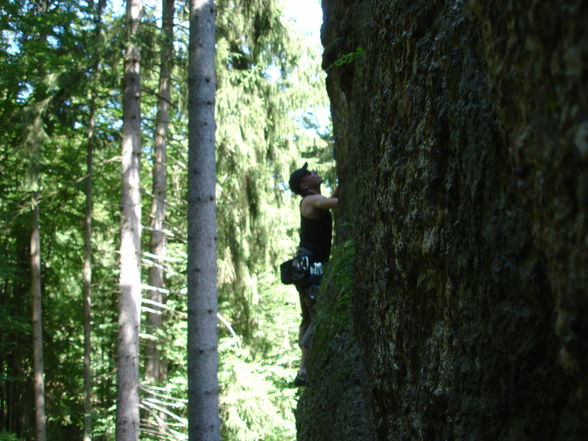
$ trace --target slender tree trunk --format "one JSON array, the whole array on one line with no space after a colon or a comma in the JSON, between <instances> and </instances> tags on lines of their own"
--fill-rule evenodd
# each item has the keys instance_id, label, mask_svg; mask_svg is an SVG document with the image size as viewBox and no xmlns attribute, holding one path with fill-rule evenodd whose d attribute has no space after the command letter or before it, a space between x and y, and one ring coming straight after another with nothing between
<instances>
[{"instance_id":1,"label":"slender tree trunk","mask_svg":"<svg viewBox=\"0 0 588 441\"><path fill-rule=\"evenodd\" d=\"M43 91L37 90L38 96L42 96L31 107L32 123L29 127L25 144L30 150L30 176L32 213L30 248L32 308L33 358L33 373L35 405L36 435L36 441L46 441L46 419L43 351L42 302L41 257L40 212L40 199L39 168L42 145L46 137L43 124L43 115L50 100L49 96Z\"/></svg>"},{"instance_id":2,"label":"slender tree trunk","mask_svg":"<svg viewBox=\"0 0 588 441\"><path fill-rule=\"evenodd\" d=\"M188 223L188 397L189 441L220 440L220 430L218 400L218 382L216 269L216 209L215 188L216 184L215 145L215 125L214 114L216 81L215 72L215 6L213 0L190 0L190 35L188 76L189 96Z\"/></svg>"},{"instance_id":3,"label":"slender tree trunk","mask_svg":"<svg viewBox=\"0 0 588 441\"><path fill-rule=\"evenodd\" d=\"M45 385L44 380L43 349L42 306L41 275L41 258L40 225L39 194L35 188L33 195L32 229L30 246L31 256L32 307L33 339L34 386L35 404L35 412L37 441L46 441ZM33 172L34 178L33 185L37 185L36 170Z\"/></svg>"},{"instance_id":4,"label":"slender tree trunk","mask_svg":"<svg viewBox=\"0 0 588 441\"><path fill-rule=\"evenodd\" d=\"M126 14L128 34L128 44L125 59L123 107L122 160L122 206L121 221L119 335L118 358L117 412L116 435L117 441L137 441L139 434L139 343L141 288L140 267L141 213L140 180L140 125L141 121L140 108L140 52L137 42L137 33L142 7L141 0L127 0Z\"/></svg>"},{"instance_id":5,"label":"slender tree trunk","mask_svg":"<svg viewBox=\"0 0 588 441\"><path fill-rule=\"evenodd\" d=\"M167 133L169 121L170 88L173 54L173 36L174 0L163 0L162 32L164 41L161 50L161 61L155 137L155 157L153 169L153 184L152 219L151 224L152 228L150 249L155 264L149 270L149 286L154 288L149 291L150 299L159 304L165 304L165 277L164 268L167 251L167 242L164 228L166 216L167 180L166 168L167 156ZM163 382L166 376L166 364L159 349L159 341L148 340L146 344L145 377L148 382ZM152 306L157 312L147 314L148 327L150 334L156 334L163 324L163 310L158 306Z\"/></svg>"},{"instance_id":6,"label":"slender tree trunk","mask_svg":"<svg viewBox=\"0 0 588 441\"><path fill-rule=\"evenodd\" d=\"M26 143L31 151L31 158L30 175L32 190L32 225L30 245L31 269L32 315L33 351L33 367L35 407L36 441L46 441L46 419L44 369L43 344L41 257L40 212L39 205L40 201L39 168L41 152L41 147L46 137L43 122L43 115L49 102L50 98L43 84L39 84L33 96L38 97L32 109L33 124L29 128ZM47 10L47 1L41 0L36 4L38 16L42 16ZM38 36L40 41L46 40L47 35L43 32Z\"/></svg>"},{"instance_id":7,"label":"slender tree trunk","mask_svg":"<svg viewBox=\"0 0 588 441\"><path fill-rule=\"evenodd\" d=\"M92 307L91 301L92 293L92 270L91 266L92 260L92 217L93 195L93 171L94 149L95 109L95 93L93 92L90 104L90 116L88 132L87 153L87 164L85 215L84 242L83 284L84 324L84 428L83 441L91 441L92 419L91 420L92 409L92 386L91 353L92 346L91 341L91 329Z\"/></svg>"},{"instance_id":8,"label":"slender tree trunk","mask_svg":"<svg viewBox=\"0 0 588 441\"><path fill-rule=\"evenodd\" d=\"M90 109L87 148L87 174L85 192L86 196L85 207L84 248L83 280L84 330L84 418L83 441L90 441L92 437L92 398L93 380L91 352L92 353L91 327L92 313L92 222L93 200L93 171L95 140L96 89L92 87L90 102ZM96 39L101 39L102 15L105 6L106 0L98 0L96 7L96 12L94 20L95 27L94 34ZM96 57L91 72L95 72L99 64L99 58Z\"/></svg>"}]
</instances>

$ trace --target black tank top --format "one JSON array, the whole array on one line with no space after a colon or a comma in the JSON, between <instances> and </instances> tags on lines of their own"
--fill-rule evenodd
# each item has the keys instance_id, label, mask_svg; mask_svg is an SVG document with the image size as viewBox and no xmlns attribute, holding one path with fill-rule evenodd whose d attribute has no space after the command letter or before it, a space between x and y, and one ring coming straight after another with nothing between
<instances>
[{"instance_id":1,"label":"black tank top","mask_svg":"<svg viewBox=\"0 0 588 441\"><path fill-rule=\"evenodd\" d=\"M311 219L301 216L300 239L300 246L312 251L314 259L323 262L327 262L330 254L332 235L332 219L330 211L320 209L320 218Z\"/></svg>"}]
</instances>

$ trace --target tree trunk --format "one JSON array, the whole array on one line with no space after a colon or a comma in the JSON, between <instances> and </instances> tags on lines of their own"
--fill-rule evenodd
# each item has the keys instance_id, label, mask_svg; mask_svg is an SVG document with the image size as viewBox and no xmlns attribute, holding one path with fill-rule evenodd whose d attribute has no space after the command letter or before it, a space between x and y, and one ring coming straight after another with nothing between
<instances>
[{"instance_id":1,"label":"tree trunk","mask_svg":"<svg viewBox=\"0 0 588 441\"><path fill-rule=\"evenodd\" d=\"M95 106L95 95L91 97L87 150L87 172L85 193L86 193L85 209L84 242L83 284L84 326L84 431L83 440L87 441L91 440L92 384L91 361L91 319L92 315L91 306L91 299L92 291L91 287L92 279L91 259L92 255L92 247L91 243L92 235L93 162L94 148Z\"/></svg>"},{"instance_id":2,"label":"tree trunk","mask_svg":"<svg viewBox=\"0 0 588 441\"><path fill-rule=\"evenodd\" d=\"M161 48L161 61L155 137L155 157L153 169L153 194L151 227L152 227L150 250L154 263L149 272L150 299L159 304L165 304L165 277L164 268L167 251L167 244L164 226L166 215L166 201L167 179L166 169L167 155L167 133L169 121L170 86L173 54L173 34L174 0L163 0L162 30L164 42ZM148 340L146 344L145 377L148 382L163 382L166 375L166 365L162 357L158 341ZM147 314L149 334L155 335L163 323L163 310L158 306L152 305L156 312Z\"/></svg>"},{"instance_id":3,"label":"tree trunk","mask_svg":"<svg viewBox=\"0 0 588 441\"><path fill-rule=\"evenodd\" d=\"M30 248L31 258L32 317L33 327L33 353L34 375L35 412L37 441L46 441L46 436L45 387L44 382L43 347L42 306L41 275L41 258L40 225L39 195L36 188L33 194L32 230ZM34 177L33 185L36 186L37 182L37 171L32 172ZM36 169L36 163L32 166Z\"/></svg>"},{"instance_id":4,"label":"tree trunk","mask_svg":"<svg viewBox=\"0 0 588 441\"><path fill-rule=\"evenodd\" d=\"M140 108L140 51L136 41L142 5L140 0L128 0L126 12L128 32L128 42L125 61L123 108L122 161L122 197L120 263L120 290L118 368L117 412L116 435L117 441L138 441L139 427L139 339L141 292L140 262L141 214L140 181L140 125L141 121Z\"/></svg>"},{"instance_id":5,"label":"tree trunk","mask_svg":"<svg viewBox=\"0 0 588 441\"><path fill-rule=\"evenodd\" d=\"M83 441L90 441L92 437L92 384L93 378L91 366L92 358L91 359L92 345L91 335L92 305L92 222L93 198L93 170L95 138L96 91L94 87L91 93L87 148L87 171L85 192L86 196L85 207L84 244L83 284L84 324L84 422ZM94 32L95 38L99 39L102 25L102 15L106 0L98 0L95 18L94 17L95 28ZM94 72L100 63L96 57L92 70Z\"/></svg>"},{"instance_id":6,"label":"tree trunk","mask_svg":"<svg viewBox=\"0 0 588 441\"><path fill-rule=\"evenodd\" d=\"M33 367L35 407L35 413L37 441L46 441L46 421L43 351L42 300L41 261L40 218L39 168L41 147L46 138L43 122L43 116L50 99L43 91L37 91L40 98L33 104L31 109L33 122L29 128L25 143L30 150L30 176L32 211L30 246L32 310L33 356Z\"/></svg>"},{"instance_id":7,"label":"tree trunk","mask_svg":"<svg viewBox=\"0 0 588 441\"><path fill-rule=\"evenodd\" d=\"M189 440L220 440L220 430L218 400L218 383L216 269L215 130L214 112L216 79L215 74L215 8L213 0L190 0L190 37L188 79L189 95L188 222L188 338Z\"/></svg>"},{"instance_id":8,"label":"tree trunk","mask_svg":"<svg viewBox=\"0 0 588 441\"><path fill-rule=\"evenodd\" d=\"M40 221L40 211L39 207L40 199L39 170L41 146L46 137L43 121L43 116L50 99L43 85L40 85L35 92L38 98L32 109L33 123L28 132L26 142L31 151L30 175L32 192L32 225L30 245L31 272L32 312L33 356L33 371L36 432L36 441L47 441L46 428L45 389L44 374L43 343L42 307L41 254ZM37 5L38 9L37 13L41 16L46 13L47 7L46 1L41 1ZM44 41L47 36L43 31L39 36L39 40Z\"/></svg>"}]
</instances>

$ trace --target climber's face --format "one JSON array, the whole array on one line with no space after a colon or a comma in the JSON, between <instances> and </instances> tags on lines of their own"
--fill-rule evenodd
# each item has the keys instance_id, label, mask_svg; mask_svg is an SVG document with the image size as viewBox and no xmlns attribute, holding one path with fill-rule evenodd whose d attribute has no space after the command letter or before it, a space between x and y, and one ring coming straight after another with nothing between
<instances>
[{"instance_id":1,"label":"climber's face","mask_svg":"<svg viewBox=\"0 0 588 441\"><path fill-rule=\"evenodd\" d=\"M315 171L308 171L308 173L302 178L300 187L304 190L314 189L318 189L323 181L322 177Z\"/></svg>"}]
</instances>

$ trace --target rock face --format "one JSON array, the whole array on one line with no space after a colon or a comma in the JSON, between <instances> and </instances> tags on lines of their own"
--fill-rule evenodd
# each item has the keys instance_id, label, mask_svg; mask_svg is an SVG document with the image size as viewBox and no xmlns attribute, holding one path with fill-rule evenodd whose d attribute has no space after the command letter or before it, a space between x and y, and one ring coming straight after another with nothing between
<instances>
[{"instance_id":1,"label":"rock face","mask_svg":"<svg viewBox=\"0 0 588 441\"><path fill-rule=\"evenodd\" d=\"M588 440L588 1L551 2L544 0L355 0L323 0L325 22L322 34L328 91L331 99L341 193L337 224L337 242L354 245L348 321L335 327L326 313L316 329L322 343L312 348L311 383L302 395L298 410L299 439L308 441L335 440ZM332 397L332 391L341 390L341 367L346 366L356 400ZM338 306L343 295L329 285L321 304ZM338 337L349 346L337 345Z\"/></svg>"}]
</instances>

